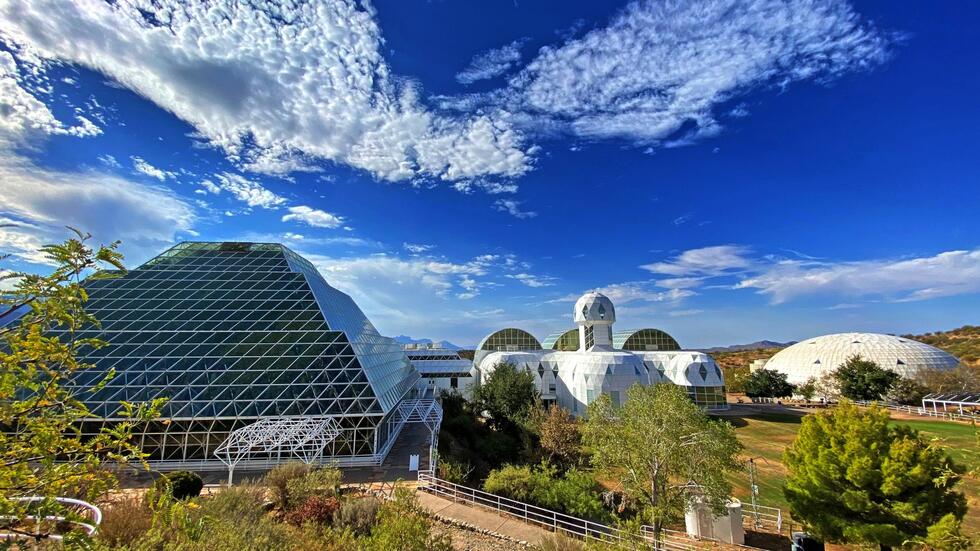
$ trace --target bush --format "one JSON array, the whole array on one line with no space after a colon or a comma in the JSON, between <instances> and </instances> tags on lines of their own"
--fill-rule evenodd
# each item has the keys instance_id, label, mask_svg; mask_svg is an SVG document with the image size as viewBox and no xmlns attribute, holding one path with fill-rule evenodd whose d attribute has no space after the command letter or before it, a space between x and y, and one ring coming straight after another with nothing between
<instances>
[{"instance_id":1,"label":"bush","mask_svg":"<svg viewBox=\"0 0 980 551\"><path fill-rule=\"evenodd\" d=\"M342 480L342 474L339 469L331 468L319 468L309 472L304 476L287 481L286 486L286 511L300 507L312 496L335 497L339 495L340 487Z\"/></svg>"},{"instance_id":2,"label":"bush","mask_svg":"<svg viewBox=\"0 0 980 551\"><path fill-rule=\"evenodd\" d=\"M375 524L378 511L381 505L379 499L370 496L347 500L343 503L333 518L333 525L340 530L349 530L359 536L364 536L370 533L371 529Z\"/></svg>"},{"instance_id":3,"label":"bush","mask_svg":"<svg viewBox=\"0 0 980 551\"><path fill-rule=\"evenodd\" d=\"M543 537L540 542L539 547L540 551L585 551L586 547L582 541L566 536L560 533Z\"/></svg>"},{"instance_id":4,"label":"bush","mask_svg":"<svg viewBox=\"0 0 980 551\"><path fill-rule=\"evenodd\" d=\"M438 461L438 477L444 480L458 484L465 484L468 480L474 469L467 463L456 461L449 458Z\"/></svg>"},{"instance_id":5,"label":"bush","mask_svg":"<svg viewBox=\"0 0 980 551\"><path fill-rule=\"evenodd\" d=\"M153 512L146 502L139 496L129 495L102 507L103 519L98 531L98 539L113 548L128 546L140 540L152 526Z\"/></svg>"},{"instance_id":6,"label":"bush","mask_svg":"<svg viewBox=\"0 0 980 551\"><path fill-rule=\"evenodd\" d=\"M287 508L289 499L288 484L290 481L304 477L311 471L311 467L305 463L297 462L291 462L279 465L266 474L264 481L272 490L274 494L274 501L279 509L284 510Z\"/></svg>"},{"instance_id":7,"label":"bush","mask_svg":"<svg viewBox=\"0 0 980 551\"><path fill-rule=\"evenodd\" d=\"M363 550L370 551L452 551L452 544L448 535L432 535L431 524L419 506L413 492L404 488L397 488L393 500L383 504L378 513L378 521L370 535L364 542Z\"/></svg>"},{"instance_id":8,"label":"bush","mask_svg":"<svg viewBox=\"0 0 980 551\"><path fill-rule=\"evenodd\" d=\"M534 467L526 466L507 466L491 472L484 484L484 491L584 518L604 521L609 519L611 513L603 506L602 489L590 472L574 469L570 470L562 477L557 476L557 468L547 465Z\"/></svg>"},{"instance_id":9,"label":"bush","mask_svg":"<svg viewBox=\"0 0 980 551\"><path fill-rule=\"evenodd\" d=\"M203 489L204 485L203 479L196 473L188 471L175 471L165 474L156 480L154 486L159 492L168 491L174 499L181 500L198 497Z\"/></svg>"},{"instance_id":10,"label":"bush","mask_svg":"<svg viewBox=\"0 0 980 551\"><path fill-rule=\"evenodd\" d=\"M308 523L325 524L330 522L340 507L340 503L336 497L331 496L327 497L317 495L313 495L308 497L304 503L286 515L285 520L289 523L297 526L301 526Z\"/></svg>"},{"instance_id":11,"label":"bush","mask_svg":"<svg viewBox=\"0 0 980 551\"><path fill-rule=\"evenodd\" d=\"M199 501L199 505L203 514L212 517L232 519L240 519L243 523L256 522L265 515L264 505L266 500L266 493L264 488L248 483L244 483L226 488L212 496Z\"/></svg>"}]
</instances>

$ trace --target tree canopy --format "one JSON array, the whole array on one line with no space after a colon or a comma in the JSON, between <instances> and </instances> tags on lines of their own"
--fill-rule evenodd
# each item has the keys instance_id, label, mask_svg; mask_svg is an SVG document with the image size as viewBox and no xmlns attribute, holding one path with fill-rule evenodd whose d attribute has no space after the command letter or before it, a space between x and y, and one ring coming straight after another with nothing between
<instances>
[{"instance_id":1,"label":"tree canopy","mask_svg":"<svg viewBox=\"0 0 980 551\"><path fill-rule=\"evenodd\" d=\"M97 326L98 321L84 310L87 294L81 282L83 277L100 277L106 267L123 269L116 243L94 249L86 245L88 237L76 231L77 237L58 245L44 246L40 252L56 268L48 276L0 270L1 279L13 287L0 295L0 423L0 433L0 515L22 519L28 506L17 498L32 496L51 498L61 496L92 500L114 484L115 479L104 464L140 461L145 457L131 439L134 423L152 418L163 401L145 405L122 403L118 415L132 420L105 427L98 435L82 435L78 421L92 416L79 398L82 392L99 389L112 377L111 373L91 389L78 389L66 384L76 373L94 367L77 359L81 350L103 348L107 342L77 335L82 328ZM45 503L48 514L63 513L54 502Z\"/></svg>"},{"instance_id":2,"label":"tree canopy","mask_svg":"<svg viewBox=\"0 0 980 551\"><path fill-rule=\"evenodd\" d=\"M472 398L477 410L485 413L491 425L496 429L506 428L510 425L524 425L528 419L538 397L538 392L535 386L534 377L530 372L519 371L513 363L501 363L481 384L474 389Z\"/></svg>"},{"instance_id":3,"label":"tree canopy","mask_svg":"<svg viewBox=\"0 0 980 551\"><path fill-rule=\"evenodd\" d=\"M880 400L891 388L900 377L897 373L880 367L874 362L856 355L849 358L833 372L842 396L849 399L865 401Z\"/></svg>"},{"instance_id":4,"label":"tree canopy","mask_svg":"<svg viewBox=\"0 0 980 551\"><path fill-rule=\"evenodd\" d=\"M787 374L768 369L759 369L748 376L744 383L744 390L746 395L750 397L760 397L773 398L788 397L792 395L794 391L794 386L787 382Z\"/></svg>"},{"instance_id":5,"label":"tree canopy","mask_svg":"<svg viewBox=\"0 0 980 551\"><path fill-rule=\"evenodd\" d=\"M626 403L616 409L607 394L602 394L590 407L584 431L584 442L591 448L593 465L619 479L626 494L645 507L652 525L658 533L665 525L682 517L691 499L698 498L720 513L731 494L728 473L742 468L738 456L742 448L731 425L722 421L710 419L704 411L689 399L685 390L675 385L662 384L648 386L634 385L628 389Z\"/></svg>"},{"instance_id":6,"label":"tree canopy","mask_svg":"<svg viewBox=\"0 0 980 551\"><path fill-rule=\"evenodd\" d=\"M547 455L549 460L563 470L573 467L582 457L581 430L579 421L566 409L553 404L542 417L538 429L541 447Z\"/></svg>"},{"instance_id":7,"label":"tree canopy","mask_svg":"<svg viewBox=\"0 0 980 551\"><path fill-rule=\"evenodd\" d=\"M811 533L829 542L875 544L895 547L917 538L924 538L941 531L948 535L951 523L957 527L966 510L965 496L953 489L959 479L952 461L943 448L925 439L907 425L890 425L888 412L876 406L863 410L847 401L832 410L804 417L796 439L784 453L784 462L789 471L784 493L790 505L792 517L802 522Z\"/></svg>"}]
</instances>

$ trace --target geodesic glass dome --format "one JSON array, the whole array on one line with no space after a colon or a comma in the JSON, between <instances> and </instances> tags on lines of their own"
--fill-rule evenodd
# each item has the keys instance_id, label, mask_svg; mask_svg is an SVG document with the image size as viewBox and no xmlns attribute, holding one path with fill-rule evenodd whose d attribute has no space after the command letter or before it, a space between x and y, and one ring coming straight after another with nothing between
<instances>
[{"instance_id":1,"label":"geodesic glass dome","mask_svg":"<svg viewBox=\"0 0 980 551\"><path fill-rule=\"evenodd\" d=\"M960 362L957 358L935 347L910 339L890 335L869 333L841 333L807 339L784 349L777 353L765 364L765 368L775 370L787 374L788 383L797 384L805 383L811 377L818 379L835 370L849 358L856 355L874 362L883 368L891 370L906 378L914 376L920 369L937 369L942 370L955 368Z\"/></svg>"}]
</instances>

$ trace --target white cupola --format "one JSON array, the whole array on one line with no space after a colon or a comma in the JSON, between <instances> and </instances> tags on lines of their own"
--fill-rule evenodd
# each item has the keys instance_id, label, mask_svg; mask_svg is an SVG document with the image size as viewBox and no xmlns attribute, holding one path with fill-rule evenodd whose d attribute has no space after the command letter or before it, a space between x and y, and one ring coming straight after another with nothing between
<instances>
[{"instance_id":1,"label":"white cupola","mask_svg":"<svg viewBox=\"0 0 980 551\"><path fill-rule=\"evenodd\" d=\"M573 314L574 320L579 327L580 351L587 351L595 349L612 349L612 324L616 321L615 309L611 299L596 291L592 291L585 294L576 301Z\"/></svg>"}]
</instances>

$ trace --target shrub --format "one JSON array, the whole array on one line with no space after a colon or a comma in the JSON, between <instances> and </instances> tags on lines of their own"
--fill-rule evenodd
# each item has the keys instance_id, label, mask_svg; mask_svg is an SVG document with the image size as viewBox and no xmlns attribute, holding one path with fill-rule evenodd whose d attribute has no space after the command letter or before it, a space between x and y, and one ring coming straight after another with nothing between
<instances>
[{"instance_id":1,"label":"shrub","mask_svg":"<svg viewBox=\"0 0 980 551\"><path fill-rule=\"evenodd\" d=\"M232 519L238 519L244 522L255 522L266 515L263 506L265 502L265 489L253 484L245 483L226 488L214 495L199 501L200 507L203 514L212 517Z\"/></svg>"},{"instance_id":2,"label":"shrub","mask_svg":"<svg viewBox=\"0 0 980 551\"><path fill-rule=\"evenodd\" d=\"M278 508L285 510L287 507L289 499L288 484L290 481L304 477L311 471L311 467L305 463L297 462L291 462L279 465L266 474L264 481L272 490L274 494L274 500Z\"/></svg>"},{"instance_id":3,"label":"shrub","mask_svg":"<svg viewBox=\"0 0 980 551\"><path fill-rule=\"evenodd\" d=\"M438 477L453 483L460 484L465 484L473 472L473 468L467 463L456 461L450 458L447 458L439 461L438 466Z\"/></svg>"},{"instance_id":4,"label":"shrub","mask_svg":"<svg viewBox=\"0 0 980 551\"><path fill-rule=\"evenodd\" d=\"M364 540L364 551L452 551L452 545L448 535L432 535L430 522L419 506L413 492L404 488L397 488L393 500L383 504L378 513L378 521L370 536Z\"/></svg>"},{"instance_id":5,"label":"shrub","mask_svg":"<svg viewBox=\"0 0 980 551\"><path fill-rule=\"evenodd\" d=\"M129 495L102 507L103 519L98 531L98 539L113 548L128 546L140 540L151 527L153 519L153 512L148 505L140 496Z\"/></svg>"},{"instance_id":6,"label":"shrub","mask_svg":"<svg viewBox=\"0 0 980 551\"><path fill-rule=\"evenodd\" d=\"M575 469L571 469L563 477L547 487L544 492L543 506L561 511L574 516L604 521L608 520L610 515L604 506L602 498L602 489L595 479L592 473Z\"/></svg>"},{"instance_id":7,"label":"shrub","mask_svg":"<svg viewBox=\"0 0 980 551\"><path fill-rule=\"evenodd\" d=\"M484 491L525 502L536 501L539 493L552 482L552 478L547 473L543 473L528 465L520 466L508 465L499 469L492 471L484 483Z\"/></svg>"},{"instance_id":8,"label":"shrub","mask_svg":"<svg viewBox=\"0 0 980 551\"><path fill-rule=\"evenodd\" d=\"M334 516L333 523L335 527L341 530L349 530L360 537L369 534L376 521L377 514L381 504L379 500L371 496L367 496L348 500L343 503Z\"/></svg>"},{"instance_id":9,"label":"shrub","mask_svg":"<svg viewBox=\"0 0 980 551\"><path fill-rule=\"evenodd\" d=\"M299 526L309 523L322 524L326 524L330 522L340 507L340 502L336 497L330 496L326 497L317 495L311 495L298 507L286 515L285 520L291 524Z\"/></svg>"},{"instance_id":10,"label":"shrub","mask_svg":"<svg viewBox=\"0 0 980 551\"><path fill-rule=\"evenodd\" d=\"M203 480L198 474L188 471L176 471L165 474L156 480L154 486L160 492L169 490L170 495L178 500L182 500L199 496L204 486Z\"/></svg>"},{"instance_id":11,"label":"shrub","mask_svg":"<svg viewBox=\"0 0 980 551\"><path fill-rule=\"evenodd\" d=\"M586 547L581 541L564 535L565 534L558 533L543 537L540 542L539 547L540 551L585 551Z\"/></svg>"},{"instance_id":12,"label":"shrub","mask_svg":"<svg viewBox=\"0 0 980 551\"><path fill-rule=\"evenodd\" d=\"M342 473L339 469L331 468L320 468L308 472L305 476L287 481L286 486L286 509L290 510L298 507L305 503L311 496L338 496L342 479Z\"/></svg>"}]
</instances>

